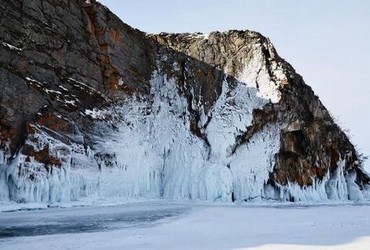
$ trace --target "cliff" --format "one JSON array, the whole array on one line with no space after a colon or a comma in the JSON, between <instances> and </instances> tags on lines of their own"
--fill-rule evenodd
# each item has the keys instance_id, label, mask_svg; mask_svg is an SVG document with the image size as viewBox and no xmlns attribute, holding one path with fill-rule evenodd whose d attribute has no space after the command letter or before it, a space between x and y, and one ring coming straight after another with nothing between
<instances>
[{"instance_id":1,"label":"cliff","mask_svg":"<svg viewBox=\"0 0 370 250\"><path fill-rule=\"evenodd\" d=\"M0 43L0 201L35 202L66 202L83 199L96 199L114 197L154 197L232 201L243 201L267 199L295 201L310 200L359 200L368 199L369 178L362 169L356 150L311 89L286 61L278 55L270 41L257 32L245 31L214 32L208 35L198 34L166 34L148 35L123 23L105 7L94 1L71 0L67 1L57 0L13 1L1 0L0 32L2 36Z\"/></svg>"}]
</instances>

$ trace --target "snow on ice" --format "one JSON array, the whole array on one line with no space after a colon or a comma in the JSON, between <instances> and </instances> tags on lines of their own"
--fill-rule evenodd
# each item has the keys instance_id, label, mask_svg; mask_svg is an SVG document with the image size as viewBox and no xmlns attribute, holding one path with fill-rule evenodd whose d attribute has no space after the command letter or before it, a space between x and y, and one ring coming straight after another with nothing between
<instances>
[{"instance_id":1,"label":"snow on ice","mask_svg":"<svg viewBox=\"0 0 370 250\"><path fill-rule=\"evenodd\" d=\"M41 250L52 249L127 249L267 249L370 249L370 218L368 214L369 206L364 204L355 206L345 205L316 205L268 204L256 206L252 205L247 206L231 204L230 205L214 203L210 204L186 202L181 203L167 202L148 202L109 207L52 208L44 210L20 211L9 213L2 213L0 217L0 248L13 250L33 248Z\"/></svg>"}]
</instances>

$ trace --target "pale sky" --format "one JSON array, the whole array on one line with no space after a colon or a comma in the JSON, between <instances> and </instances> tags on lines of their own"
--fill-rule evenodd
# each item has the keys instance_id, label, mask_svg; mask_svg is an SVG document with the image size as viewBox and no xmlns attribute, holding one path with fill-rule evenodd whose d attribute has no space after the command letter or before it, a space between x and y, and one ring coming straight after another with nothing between
<instances>
[{"instance_id":1,"label":"pale sky","mask_svg":"<svg viewBox=\"0 0 370 250\"><path fill-rule=\"evenodd\" d=\"M370 156L370 90L370 1L366 0L262 0L155 0L120 1L116 0L99 0L126 23L147 33L172 32L199 32L208 33L212 31L223 31L231 29L250 30L257 31L270 38L281 57L287 60L313 89L338 123L347 133L353 142L364 155ZM367 171L370 171L370 158L365 164Z\"/></svg>"}]
</instances>

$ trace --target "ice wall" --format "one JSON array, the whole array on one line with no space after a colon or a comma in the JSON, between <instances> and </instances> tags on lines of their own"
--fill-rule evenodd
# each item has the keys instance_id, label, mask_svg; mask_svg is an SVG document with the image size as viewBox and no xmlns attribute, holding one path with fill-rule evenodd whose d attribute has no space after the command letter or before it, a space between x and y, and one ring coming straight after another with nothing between
<instances>
[{"instance_id":1,"label":"ice wall","mask_svg":"<svg viewBox=\"0 0 370 250\"><path fill-rule=\"evenodd\" d=\"M114 191L107 184L105 193L112 192L119 195L128 196L162 196L166 198L177 199L189 198L193 199L231 201L233 196L239 199L257 196L261 197L264 185L274 164L273 156L279 148L279 128L276 124L269 126L253 136L249 143L238 149L236 153L232 155L232 149L236 143L236 137L242 134L252 122L252 110L261 107L266 104L267 100L257 97L255 88L251 88L243 84L231 88L225 79L222 88L222 93L211 111L203 116L211 116L207 126L203 129L210 146L201 138L194 135L190 130L187 100L179 94L175 80L156 74L151 83L152 87L153 101L149 104L145 102L130 100L119 109L126 121L120 125L119 132L111 135L111 139L105 141L100 149L101 153L108 152L115 154L115 160L119 170L104 167L106 173L115 172ZM148 115L144 114L148 109L152 110Z\"/></svg>"},{"instance_id":2,"label":"ice wall","mask_svg":"<svg viewBox=\"0 0 370 250\"><path fill-rule=\"evenodd\" d=\"M191 132L187 99L180 94L175 80L156 73L151 82L151 100L133 97L110 110L101 111L97 110L85 112L95 119L105 113L114 112L119 119L115 120L118 129L110 132L99 139L93 150L75 143L67 144L55 139L40 127L35 126L36 133L26 143L41 151L48 144L49 154L61 160L62 166L46 168L31 157L20 154L7 163L4 151L0 151L0 201L35 202L53 203L58 202L67 202L85 199L95 200L112 197L130 198L135 197L181 199L195 199L215 201L244 201L270 199L304 201L308 200L319 201L331 199L336 200L360 200L364 197L354 181L355 176L344 176L344 162L340 163L337 173L327 176L322 180L315 180L313 186L301 187L293 183L283 186L273 186L267 183L274 166L274 155L279 151L281 125L276 123L267 125L249 139L246 143L235 148L237 136L242 135L252 123L252 110L262 107L272 100L264 86L265 98L258 93L258 89L247 84L240 83L235 86L224 80L221 94L212 109L206 115L202 106L197 110L203 114L199 124L209 144ZM273 89L273 96L277 99L276 86L268 83Z\"/></svg>"},{"instance_id":3,"label":"ice wall","mask_svg":"<svg viewBox=\"0 0 370 250\"><path fill-rule=\"evenodd\" d=\"M7 162L5 160L0 166L0 201L33 202L43 202L47 203L76 201L84 197L91 196L98 191L100 171L98 169L97 164L90 149L74 143L68 145L52 137L46 132L36 125L35 128L36 133L26 140L26 144L33 146L36 151L40 151L47 146L50 154L60 160L62 166L50 166L46 167L31 156L27 156L20 153L17 154Z\"/></svg>"}]
</instances>

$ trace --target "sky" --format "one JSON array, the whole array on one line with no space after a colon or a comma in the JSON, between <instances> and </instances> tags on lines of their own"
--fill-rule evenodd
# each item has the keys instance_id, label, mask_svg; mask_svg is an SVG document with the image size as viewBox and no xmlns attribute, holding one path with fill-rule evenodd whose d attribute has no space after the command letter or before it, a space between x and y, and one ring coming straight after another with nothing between
<instances>
[{"instance_id":1,"label":"sky","mask_svg":"<svg viewBox=\"0 0 370 250\"><path fill-rule=\"evenodd\" d=\"M137 0L133 1L99 0L126 23L148 33L171 32L199 32L208 33L212 31L225 31L230 29L249 30L257 31L270 38L280 56L289 62L311 87L338 123L346 132L352 142L363 155L370 156L370 96L370 1L364 0L308 0L304 1L290 0L196 0ZM366 171L370 172L370 159L365 162Z\"/></svg>"}]
</instances>

